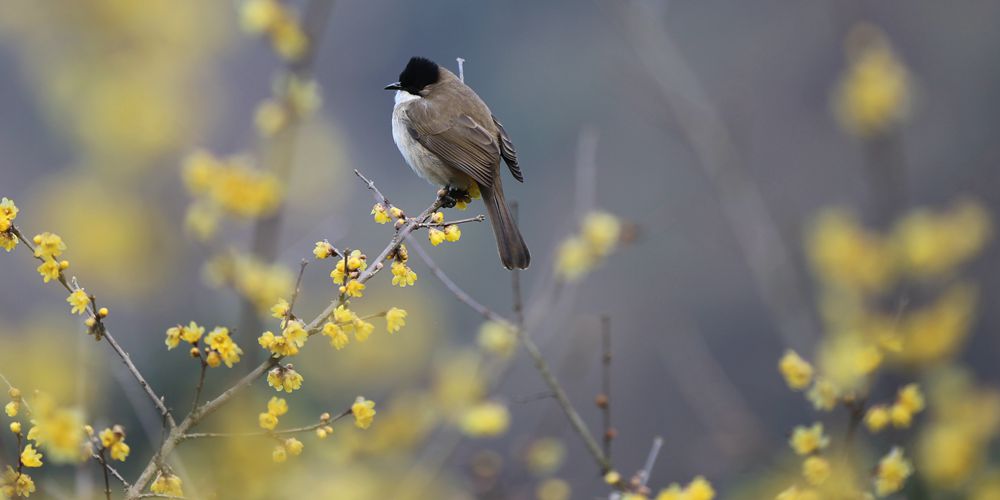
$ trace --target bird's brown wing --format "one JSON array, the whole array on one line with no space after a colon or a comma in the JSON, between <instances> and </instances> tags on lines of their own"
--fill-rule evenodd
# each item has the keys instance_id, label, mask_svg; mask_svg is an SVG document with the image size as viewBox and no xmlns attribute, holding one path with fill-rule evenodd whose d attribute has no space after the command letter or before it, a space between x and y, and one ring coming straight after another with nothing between
<instances>
[{"instance_id":1,"label":"bird's brown wing","mask_svg":"<svg viewBox=\"0 0 1000 500\"><path fill-rule=\"evenodd\" d=\"M429 106L413 105L406 108L407 124L412 137L446 163L470 176L483 187L488 188L493 187L495 171L500 161L500 147L495 136L469 115L445 116Z\"/></svg>"},{"instance_id":2,"label":"bird's brown wing","mask_svg":"<svg viewBox=\"0 0 1000 500\"><path fill-rule=\"evenodd\" d=\"M502 124L493 115L492 119L499 134L499 138L500 152L502 157L508 166L514 178L520 182L524 182L523 174L518 164L516 149Z\"/></svg>"}]
</instances>

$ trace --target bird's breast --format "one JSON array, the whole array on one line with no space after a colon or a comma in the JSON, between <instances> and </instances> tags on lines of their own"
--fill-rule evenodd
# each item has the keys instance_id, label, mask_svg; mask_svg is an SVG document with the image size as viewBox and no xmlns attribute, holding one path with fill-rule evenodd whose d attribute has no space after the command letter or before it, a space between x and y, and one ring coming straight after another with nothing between
<instances>
[{"instance_id":1,"label":"bird's breast","mask_svg":"<svg viewBox=\"0 0 1000 500\"><path fill-rule=\"evenodd\" d=\"M394 141L405 161L416 174L431 183L440 186L467 187L468 181L467 176L442 162L436 155L419 143L413 135L405 113L405 103L414 99L408 99L401 102L397 95L397 103L392 114L392 133Z\"/></svg>"}]
</instances>

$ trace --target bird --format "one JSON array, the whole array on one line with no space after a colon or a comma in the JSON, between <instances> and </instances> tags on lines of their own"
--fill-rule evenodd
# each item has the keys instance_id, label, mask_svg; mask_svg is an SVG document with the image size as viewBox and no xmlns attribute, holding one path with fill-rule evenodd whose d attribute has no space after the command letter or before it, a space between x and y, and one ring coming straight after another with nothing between
<instances>
[{"instance_id":1,"label":"bird","mask_svg":"<svg viewBox=\"0 0 1000 500\"><path fill-rule=\"evenodd\" d=\"M524 178L518 162L516 150L507 132L480 97L453 72L424 57L413 57L408 62L395 83L385 86L385 90L395 91L392 125L393 139L405 161L418 176L445 190L445 199L454 207L454 198L465 198L470 190L478 187L487 210L489 219L495 235L501 263L508 269L526 269L530 262L530 253L506 203L501 178L501 159L505 162L515 180L523 182Z\"/></svg>"}]
</instances>

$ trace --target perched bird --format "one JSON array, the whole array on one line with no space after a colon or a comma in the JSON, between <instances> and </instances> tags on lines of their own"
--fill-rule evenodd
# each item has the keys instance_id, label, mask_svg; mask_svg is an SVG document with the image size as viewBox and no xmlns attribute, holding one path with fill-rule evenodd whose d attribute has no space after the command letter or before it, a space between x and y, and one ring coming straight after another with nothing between
<instances>
[{"instance_id":1,"label":"perched bird","mask_svg":"<svg viewBox=\"0 0 1000 500\"><path fill-rule=\"evenodd\" d=\"M396 91L392 122L393 138L405 161L421 177L460 198L476 184L485 203L496 238L502 264L509 269L526 269L530 261L529 252L505 201L500 172L501 158L505 161L515 179L523 183L523 175L519 167L515 149L507 133L478 95L452 72L425 58L412 57L399 77L399 81L384 88Z\"/></svg>"}]
</instances>

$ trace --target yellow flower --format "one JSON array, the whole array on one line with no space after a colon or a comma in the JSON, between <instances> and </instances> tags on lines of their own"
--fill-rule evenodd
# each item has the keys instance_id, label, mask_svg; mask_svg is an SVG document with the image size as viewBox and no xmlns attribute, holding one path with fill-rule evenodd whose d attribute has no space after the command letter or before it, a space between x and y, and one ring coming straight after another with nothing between
<instances>
[{"instance_id":1,"label":"yellow flower","mask_svg":"<svg viewBox=\"0 0 1000 500\"><path fill-rule=\"evenodd\" d=\"M324 326L322 331L324 335L330 337L331 345L338 350L343 349L350 341L349 336L337 325L331 322L327 322Z\"/></svg>"},{"instance_id":2,"label":"yellow flower","mask_svg":"<svg viewBox=\"0 0 1000 500\"><path fill-rule=\"evenodd\" d=\"M661 489L655 498L655 500L684 500L684 492L680 485L673 483L666 488Z\"/></svg>"},{"instance_id":3,"label":"yellow flower","mask_svg":"<svg viewBox=\"0 0 1000 500\"><path fill-rule=\"evenodd\" d=\"M267 402L267 409L269 413L275 416L280 416L285 414L288 410L287 402L283 398L273 397Z\"/></svg>"},{"instance_id":4,"label":"yellow flower","mask_svg":"<svg viewBox=\"0 0 1000 500\"><path fill-rule=\"evenodd\" d=\"M287 79L285 91L285 95L288 103L297 116L304 117L313 113L321 107L322 101L319 84L313 79L304 79L296 75L292 75Z\"/></svg>"},{"instance_id":5,"label":"yellow flower","mask_svg":"<svg viewBox=\"0 0 1000 500\"><path fill-rule=\"evenodd\" d=\"M275 415L271 413L266 412L264 413L260 413L258 417L258 423L261 428L267 430L274 430L278 423L278 419Z\"/></svg>"},{"instance_id":6,"label":"yellow flower","mask_svg":"<svg viewBox=\"0 0 1000 500\"><path fill-rule=\"evenodd\" d=\"M374 325L368 322L364 321L360 319L356 319L352 325L355 331L355 339L361 342L367 341L367 339L374 330Z\"/></svg>"},{"instance_id":7,"label":"yellow flower","mask_svg":"<svg viewBox=\"0 0 1000 500\"><path fill-rule=\"evenodd\" d=\"M443 212L438 211L431 215L431 222L437 224L441 224L444 220L444 216Z\"/></svg>"},{"instance_id":8,"label":"yellow flower","mask_svg":"<svg viewBox=\"0 0 1000 500\"><path fill-rule=\"evenodd\" d=\"M596 262L595 256L591 251L589 246L585 240L579 237L571 237L563 242L559 247L557 252L556 269L556 273L561 277L569 281L576 281L589 271L593 267Z\"/></svg>"},{"instance_id":9,"label":"yellow flower","mask_svg":"<svg viewBox=\"0 0 1000 500\"><path fill-rule=\"evenodd\" d=\"M130 446L123 441L118 441L112 445L110 450L111 458L120 461L124 462L127 458L130 452Z\"/></svg>"},{"instance_id":10,"label":"yellow flower","mask_svg":"<svg viewBox=\"0 0 1000 500\"><path fill-rule=\"evenodd\" d=\"M254 117L254 123L259 134L263 137L272 137L285 128L289 121L289 117L285 107L279 102L273 99L265 99L258 104L255 110Z\"/></svg>"},{"instance_id":11,"label":"yellow flower","mask_svg":"<svg viewBox=\"0 0 1000 500\"><path fill-rule=\"evenodd\" d=\"M413 285L417 279L417 274L413 271L405 264L402 262L394 261L391 266L391 271L393 276L392 281L392 285L401 287L402 288Z\"/></svg>"},{"instance_id":12,"label":"yellow flower","mask_svg":"<svg viewBox=\"0 0 1000 500\"><path fill-rule=\"evenodd\" d=\"M817 379L812 387L807 393L807 397L813 405L815 409L825 411L830 411L835 407L840 396L840 390L831 382L825 379Z\"/></svg>"},{"instance_id":13,"label":"yellow flower","mask_svg":"<svg viewBox=\"0 0 1000 500\"><path fill-rule=\"evenodd\" d=\"M385 207L385 206L380 203L376 203L373 207L371 213L374 217L374 221L379 224L384 224L391 221L390 216Z\"/></svg>"},{"instance_id":14,"label":"yellow flower","mask_svg":"<svg viewBox=\"0 0 1000 500\"><path fill-rule=\"evenodd\" d=\"M150 492L162 495L177 496L185 496L182 487L182 480L174 474L160 472L150 487Z\"/></svg>"},{"instance_id":15,"label":"yellow flower","mask_svg":"<svg viewBox=\"0 0 1000 500\"><path fill-rule=\"evenodd\" d=\"M285 327L282 334L287 340L290 343L300 348L304 345L308 338L308 333L305 329L303 323L300 321L290 321Z\"/></svg>"},{"instance_id":16,"label":"yellow flower","mask_svg":"<svg viewBox=\"0 0 1000 500\"><path fill-rule=\"evenodd\" d=\"M334 319L337 324L347 324L352 323L356 319L356 315L349 309L343 305L339 305L334 312Z\"/></svg>"},{"instance_id":17,"label":"yellow flower","mask_svg":"<svg viewBox=\"0 0 1000 500\"><path fill-rule=\"evenodd\" d=\"M918 385L914 383L912 383L903 387L898 393L896 404L905 408L914 414L923 410L925 406L925 399Z\"/></svg>"},{"instance_id":18,"label":"yellow flower","mask_svg":"<svg viewBox=\"0 0 1000 500\"><path fill-rule=\"evenodd\" d=\"M621 480L621 474L614 470L610 470L604 475L603 479L607 484L612 485L618 484Z\"/></svg>"},{"instance_id":19,"label":"yellow flower","mask_svg":"<svg viewBox=\"0 0 1000 500\"><path fill-rule=\"evenodd\" d=\"M882 31L870 24L859 24L848 35L849 65L836 90L834 97L834 111L842 126L850 132L866 137L883 133L892 126L906 118L909 112L911 97L910 77L904 65L900 62Z\"/></svg>"},{"instance_id":20,"label":"yellow flower","mask_svg":"<svg viewBox=\"0 0 1000 500\"><path fill-rule=\"evenodd\" d=\"M24 448L20 456L21 463L26 467L36 468L42 466L42 461L43 455L36 450L31 444L27 444Z\"/></svg>"},{"instance_id":21,"label":"yellow flower","mask_svg":"<svg viewBox=\"0 0 1000 500\"><path fill-rule=\"evenodd\" d=\"M824 458L817 456L810 456L803 461L802 468L802 474L809 484L814 486L818 486L822 484L830 477L831 471L831 464Z\"/></svg>"},{"instance_id":22,"label":"yellow flower","mask_svg":"<svg viewBox=\"0 0 1000 500\"><path fill-rule=\"evenodd\" d=\"M242 5L240 9L241 25L244 30L252 34L259 34L270 30L275 23L283 17L284 13L280 5L273 0L247 0Z\"/></svg>"},{"instance_id":23,"label":"yellow flower","mask_svg":"<svg viewBox=\"0 0 1000 500\"><path fill-rule=\"evenodd\" d=\"M230 368L236 363L240 361L240 355L244 352L230 337L228 328L222 327L216 327L206 337L206 342L209 347L218 354L222 361Z\"/></svg>"},{"instance_id":24,"label":"yellow flower","mask_svg":"<svg viewBox=\"0 0 1000 500\"><path fill-rule=\"evenodd\" d=\"M0 199L0 232L7 231L10 227L12 222L16 217L19 211L13 200L4 197Z\"/></svg>"},{"instance_id":25,"label":"yellow flower","mask_svg":"<svg viewBox=\"0 0 1000 500\"><path fill-rule=\"evenodd\" d=\"M359 396L351 408L351 412L354 416L356 428L364 429L368 429L372 423L376 412L374 408L375 406L375 402Z\"/></svg>"},{"instance_id":26,"label":"yellow flower","mask_svg":"<svg viewBox=\"0 0 1000 500\"><path fill-rule=\"evenodd\" d=\"M606 256L614 249L620 237L621 225L617 217L605 212L591 212L585 216L582 222L582 235L594 254L601 256Z\"/></svg>"},{"instance_id":27,"label":"yellow flower","mask_svg":"<svg viewBox=\"0 0 1000 500\"><path fill-rule=\"evenodd\" d=\"M300 389L303 381L303 376L289 366L285 367L277 367L268 372L267 380L268 384L279 392L283 390L288 393Z\"/></svg>"},{"instance_id":28,"label":"yellow flower","mask_svg":"<svg viewBox=\"0 0 1000 500\"><path fill-rule=\"evenodd\" d=\"M45 232L41 234L34 236L33 240L36 245L34 256L49 259L53 259L57 258L66 250L66 246L61 237L53 233Z\"/></svg>"},{"instance_id":29,"label":"yellow flower","mask_svg":"<svg viewBox=\"0 0 1000 500\"><path fill-rule=\"evenodd\" d=\"M50 396L43 394L37 394L32 404L33 427L28 431L27 438L45 450L50 462L79 462L81 458L81 451L85 438L83 431L84 425L81 413L74 409L57 407L54 401Z\"/></svg>"},{"instance_id":30,"label":"yellow flower","mask_svg":"<svg viewBox=\"0 0 1000 500\"><path fill-rule=\"evenodd\" d=\"M539 500L570 500L572 491L568 482L562 479L556 478L548 478L541 482L537 487L535 491L535 497Z\"/></svg>"},{"instance_id":31,"label":"yellow flower","mask_svg":"<svg viewBox=\"0 0 1000 500\"><path fill-rule=\"evenodd\" d=\"M430 228L428 231L428 238L432 246L437 246L444 241L445 241L446 237L443 231L435 228Z\"/></svg>"},{"instance_id":32,"label":"yellow flower","mask_svg":"<svg viewBox=\"0 0 1000 500\"><path fill-rule=\"evenodd\" d=\"M286 60L293 61L299 60L305 53L308 48L308 39L306 35L299 24L292 20L283 18L273 26L271 30L272 42L274 48L277 53Z\"/></svg>"},{"instance_id":33,"label":"yellow flower","mask_svg":"<svg viewBox=\"0 0 1000 500\"><path fill-rule=\"evenodd\" d=\"M895 428L905 428L909 427L912 421L913 414L909 408L899 403L895 403L889 409L890 420Z\"/></svg>"},{"instance_id":34,"label":"yellow flower","mask_svg":"<svg viewBox=\"0 0 1000 500\"><path fill-rule=\"evenodd\" d=\"M510 415L506 406L497 402L487 401L478 404L466 410L461 419L460 426L463 433L473 437L488 437L497 436L504 433L509 425Z\"/></svg>"},{"instance_id":35,"label":"yellow flower","mask_svg":"<svg viewBox=\"0 0 1000 500\"><path fill-rule=\"evenodd\" d=\"M816 218L807 240L807 251L813 268L823 282L841 289L852 292L875 293L885 290L895 278L895 270L890 246L878 235L868 231L861 225L854 214L842 209L829 209L824 211Z\"/></svg>"},{"instance_id":36,"label":"yellow flower","mask_svg":"<svg viewBox=\"0 0 1000 500\"><path fill-rule=\"evenodd\" d=\"M913 472L912 466L908 460L904 457L902 449L898 447L894 447L890 452L880 460L877 469L875 481L875 489L878 496L887 496L900 490L907 479Z\"/></svg>"},{"instance_id":37,"label":"yellow flower","mask_svg":"<svg viewBox=\"0 0 1000 500\"><path fill-rule=\"evenodd\" d=\"M180 338L186 342L193 344L199 341L204 333L205 328L196 324L193 320L186 326L180 326Z\"/></svg>"},{"instance_id":38,"label":"yellow flower","mask_svg":"<svg viewBox=\"0 0 1000 500\"><path fill-rule=\"evenodd\" d=\"M289 438L284 442L284 446L288 453L294 456L300 455L304 448L304 444L296 438Z\"/></svg>"},{"instance_id":39,"label":"yellow flower","mask_svg":"<svg viewBox=\"0 0 1000 500\"><path fill-rule=\"evenodd\" d=\"M366 285L357 280L351 279L344 288L343 292L349 297L362 297L362 296Z\"/></svg>"},{"instance_id":40,"label":"yellow flower","mask_svg":"<svg viewBox=\"0 0 1000 500\"><path fill-rule=\"evenodd\" d=\"M117 460L124 462L130 451L130 447L124 442L125 436L121 427L116 425L112 428L106 428L99 433L99 437L102 447L110 451L111 458Z\"/></svg>"},{"instance_id":41,"label":"yellow flower","mask_svg":"<svg viewBox=\"0 0 1000 500\"><path fill-rule=\"evenodd\" d=\"M2 248L9 253L13 248L15 248L19 240L16 236L11 233L7 232L0 232L0 248Z\"/></svg>"},{"instance_id":42,"label":"yellow flower","mask_svg":"<svg viewBox=\"0 0 1000 500\"><path fill-rule=\"evenodd\" d=\"M566 448L560 440L553 438L540 438L531 443L524 454L524 459L528 470L537 476L546 476L552 474L563 464L566 454Z\"/></svg>"},{"instance_id":43,"label":"yellow flower","mask_svg":"<svg viewBox=\"0 0 1000 500\"><path fill-rule=\"evenodd\" d=\"M390 334L400 330L405 324L405 319L407 315L406 311L399 308L393 307L387 311L386 316L387 329Z\"/></svg>"},{"instance_id":44,"label":"yellow flower","mask_svg":"<svg viewBox=\"0 0 1000 500\"><path fill-rule=\"evenodd\" d=\"M283 297L270 309L272 317L279 319L284 319L289 315L290 309L290 305Z\"/></svg>"},{"instance_id":45,"label":"yellow flower","mask_svg":"<svg viewBox=\"0 0 1000 500\"><path fill-rule=\"evenodd\" d=\"M5 406L5 412L8 417L16 417L19 411L20 407L20 403L17 401L10 401Z\"/></svg>"},{"instance_id":46,"label":"yellow flower","mask_svg":"<svg viewBox=\"0 0 1000 500\"><path fill-rule=\"evenodd\" d=\"M42 277L45 283L58 278L60 274L60 264L51 258L47 258L42 264L37 267L37 270Z\"/></svg>"},{"instance_id":47,"label":"yellow flower","mask_svg":"<svg viewBox=\"0 0 1000 500\"><path fill-rule=\"evenodd\" d=\"M698 476L689 483L685 489L685 495L683 498L686 500L713 500L715 496L715 492L709 481L707 481L704 477Z\"/></svg>"},{"instance_id":48,"label":"yellow flower","mask_svg":"<svg viewBox=\"0 0 1000 500\"><path fill-rule=\"evenodd\" d=\"M808 387L812 380L814 370L812 365L799 356L795 351L788 349L779 362L779 369L785 379L788 386L794 390L803 390Z\"/></svg>"},{"instance_id":49,"label":"yellow flower","mask_svg":"<svg viewBox=\"0 0 1000 500\"><path fill-rule=\"evenodd\" d=\"M287 459L287 451L283 445L278 445L273 449L272 454L272 458L273 462L278 463L284 463Z\"/></svg>"},{"instance_id":50,"label":"yellow flower","mask_svg":"<svg viewBox=\"0 0 1000 500\"><path fill-rule=\"evenodd\" d=\"M808 455L824 448L829 444L829 438L823 435L823 423L816 423L809 427L797 426L793 431L790 441L790 445L795 452L800 455Z\"/></svg>"},{"instance_id":51,"label":"yellow flower","mask_svg":"<svg viewBox=\"0 0 1000 500\"><path fill-rule=\"evenodd\" d=\"M878 405L870 408L865 415L864 422L867 427L871 432L876 433L885 428L890 423L890 411L884 406Z\"/></svg>"},{"instance_id":52,"label":"yellow flower","mask_svg":"<svg viewBox=\"0 0 1000 500\"><path fill-rule=\"evenodd\" d=\"M456 242L460 240L461 234L460 228L457 225L453 224L445 227L443 231L445 240L449 242Z\"/></svg>"},{"instance_id":53,"label":"yellow flower","mask_svg":"<svg viewBox=\"0 0 1000 500\"><path fill-rule=\"evenodd\" d=\"M313 252L314 256L319 260L325 259L330 257L336 254L334 247L328 242L324 240L316 242Z\"/></svg>"},{"instance_id":54,"label":"yellow flower","mask_svg":"<svg viewBox=\"0 0 1000 500\"><path fill-rule=\"evenodd\" d=\"M10 431L14 434L20 434L22 430L22 426L20 422L16 421L12 422L11 421L10 427L9 425Z\"/></svg>"},{"instance_id":55,"label":"yellow flower","mask_svg":"<svg viewBox=\"0 0 1000 500\"><path fill-rule=\"evenodd\" d=\"M19 472L10 466L7 466L6 470L0 480L0 497L5 498L12 498L16 496L27 497L36 490L34 483L31 477L23 472Z\"/></svg>"},{"instance_id":56,"label":"yellow flower","mask_svg":"<svg viewBox=\"0 0 1000 500\"><path fill-rule=\"evenodd\" d=\"M87 309L90 303L90 298L82 288L77 288L66 299L71 306L71 313L76 314L83 314Z\"/></svg>"},{"instance_id":57,"label":"yellow flower","mask_svg":"<svg viewBox=\"0 0 1000 500\"><path fill-rule=\"evenodd\" d=\"M492 321L486 321L480 327L477 339L480 348L491 353L504 357L510 356L516 348L517 344L516 334L503 324Z\"/></svg>"}]
</instances>

